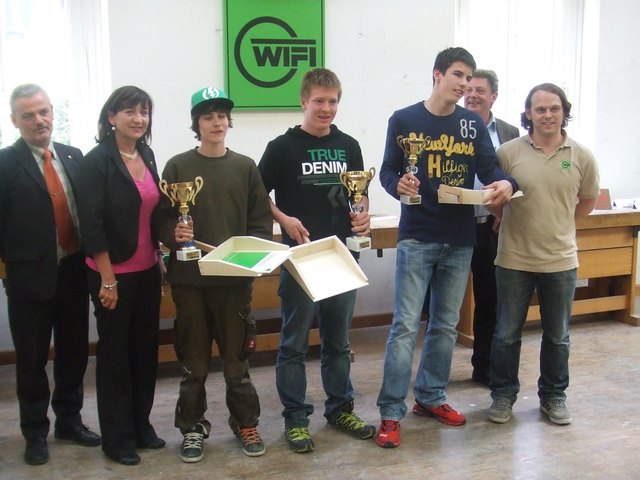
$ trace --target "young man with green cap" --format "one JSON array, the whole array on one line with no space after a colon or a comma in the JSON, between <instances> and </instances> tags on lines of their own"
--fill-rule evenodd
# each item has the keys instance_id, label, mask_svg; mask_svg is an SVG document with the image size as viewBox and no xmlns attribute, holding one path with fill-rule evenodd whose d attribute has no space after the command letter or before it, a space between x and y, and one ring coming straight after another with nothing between
<instances>
[{"instance_id":1,"label":"young man with green cap","mask_svg":"<svg viewBox=\"0 0 640 480\"><path fill-rule=\"evenodd\" d=\"M168 183L193 182L196 177L202 177L203 185L189 211L193 219L187 223L176 221L178 213L167 197L163 198L159 211L160 239L171 251L167 273L177 314L174 326L176 355L181 363L183 373L175 415L175 425L184 436L179 458L190 464L203 458L203 440L209 436L211 426L204 416L207 407L205 386L211 355L211 344L214 339L220 352L226 386L226 401L229 412L229 427L242 443L243 451L247 456L259 456L265 453L265 447L256 429L260 412L259 399L249 374L248 349L244 340L254 327L250 309L252 277L201 276L197 261L180 261L175 254L183 243L194 239L217 246L233 236L252 236L272 240L272 218L268 197L255 163L251 158L232 151L225 146L225 136L232 125L230 113L234 105L223 90L208 86L192 95L191 127L201 145L175 156L167 162L162 176Z\"/></svg>"}]
</instances>

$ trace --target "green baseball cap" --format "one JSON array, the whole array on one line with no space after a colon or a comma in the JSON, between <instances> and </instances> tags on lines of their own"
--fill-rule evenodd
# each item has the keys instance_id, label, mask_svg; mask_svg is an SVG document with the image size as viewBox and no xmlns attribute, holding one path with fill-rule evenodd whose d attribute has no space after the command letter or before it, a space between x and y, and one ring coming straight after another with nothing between
<instances>
[{"instance_id":1,"label":"green baseball cap","mask_svg":"<svg viewBox=\"0 0 640 480\"><path fill-rule=\"evenodd\" d=\"M234 106L234 102L228 98L227 94L222 90L212 86L206 87L199 90L192 95L191 102L191 110L192 114L196 107L206 102L213 102L225 109L231 110Z\"/></svg>"}]
</instances>

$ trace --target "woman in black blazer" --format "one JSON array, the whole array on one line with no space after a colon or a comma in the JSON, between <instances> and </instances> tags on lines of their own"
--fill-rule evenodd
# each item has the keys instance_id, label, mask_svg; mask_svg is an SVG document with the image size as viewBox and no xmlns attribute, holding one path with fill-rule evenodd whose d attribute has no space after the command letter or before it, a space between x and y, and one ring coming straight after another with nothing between
<instances>
[{"instance_id":1,"label":"woman in black blazer","mask_svg":"<svg viewBox=\"0 0 640 480\"><path fill-rule=\"evenodd\" d=\"M166 443L157 436L149 421L154 395L157 369L159 314L161 295L161 280L164 266L158 255L158 244L151 224L160 197L158 175L153 152L147 144L151 137L152 101L147 93L133 85L116 89L103 106L98 123L97 146L86 155L80 167L78 204L82 237L88 267L89 287L97 321L99 339L97 344L96 375L98 414L103 439L102 448L107 456L124 465L135 465L141 461L135 449L148 448L162 448Z\"/></svg>"}]
</instances>

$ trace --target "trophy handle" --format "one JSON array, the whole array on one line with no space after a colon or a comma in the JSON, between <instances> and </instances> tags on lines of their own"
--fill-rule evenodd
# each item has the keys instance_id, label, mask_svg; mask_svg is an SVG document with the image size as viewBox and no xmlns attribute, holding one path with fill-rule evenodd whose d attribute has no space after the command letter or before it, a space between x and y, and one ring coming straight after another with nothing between
<instances>
[{"instance_id":1,"label":"trophy handle","mask_svg":"<svg viewBox=\"0 0 640 480\"><path fill-rule=\"evenodd\" d=\"M195 204L195 198L198 193L202 188L203 184L203 180L201 176L198 176L194 178L195 190L191 197L191 202L194 206Z\"/></svg>"},{"instance_id":2,"label":"trophy handle","mask_svg":"<svg viewBox=\"0 0 640 480\"><path fill-rule=\"evenodd\" d=\"M159 182L159 188L162 193L170 199L172 208L175 204L175 201L172 194L168 192L168 183L165 179L161 179Z\"/></svg>"},{"instance_id":3,"label":"trophy handle","mask_svg":"<svg viewBox=\"0 0 640 480\"><path fill-rule=\"evenodd\" d=\"M350 190L346 178L347 180L347 172L345 171L339 173L339 180L342 185L350 192Z\"/></svg>"},{"instance_id":4,"label":"trophy handle","mask_svg":"<svg viewBox=\"0 0 640 480\"><path fill-rule=\"evenodd\" d=\"M368 172L369 181L370 181L374 178L376 171L375 167L371 167Z\"/></svg>"}]
</instances>

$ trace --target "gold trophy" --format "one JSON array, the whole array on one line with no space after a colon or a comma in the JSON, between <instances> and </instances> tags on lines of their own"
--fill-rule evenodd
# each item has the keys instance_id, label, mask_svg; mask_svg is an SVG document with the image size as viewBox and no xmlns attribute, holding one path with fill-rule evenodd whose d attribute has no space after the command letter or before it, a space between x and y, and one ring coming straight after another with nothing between
<instances>
[{"instance_id":1,"label":"gold trophy","mask_svg":"<svg viewBox=\"0 0 640 480\"><path fill-rule=\"evenodd\" d=\"M416 166L418 158L431 140L429 136L425 138L423 132L418 136L415 132L410 132L408 137L404 137L400 134L397 138L397 142L400 147L408 159L409 165L407 166L405 171L414 175L415 176L418 171L418 167ZM400 201L405 204L410 205L421 204L421 195L412 195L414 196L404 195L400 195Z\"/></svg>"},{"instance_id":2,"label":"gold trophy","mask_svg":"<svg viewBox=\"0 0 640 480\"><path fill-rule=\"evenodd\" d=\"M346 188L348 192L351 211L357 214L364 211L364 205L362 202L364 192L366 192L369 184L375 175L375 168L371 167L368 171L346 171L340 173L339 178L342 185ZM354 234L350 237L346 239L346 244L349 249L356 252L371 249L371 238Z\"/></svg>"},{"instance_id":3,"label":"gold trophy","mask_svg":"<svg viewBox=\"0 0 640 480\"><path fill-rule=\"evenodd\" d=\"M168 183L163 179L160 180L159 185L160 190L171 200L171 207L178 203L180 214L177 220L186 224L193 219L188 213L189 209L188 203L195 205L195 197L201 189L203 185L203 181L202 177L198 176L191 182ZM176 258L181 261L188 261L201 259L201 250L196 248L195 240L191 240L180 244L180 248L176 253Z\"/></svg>"}]
</instances>

